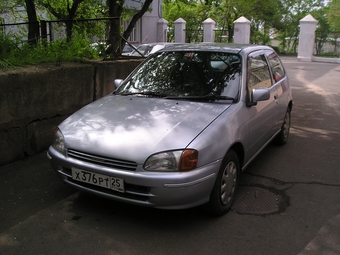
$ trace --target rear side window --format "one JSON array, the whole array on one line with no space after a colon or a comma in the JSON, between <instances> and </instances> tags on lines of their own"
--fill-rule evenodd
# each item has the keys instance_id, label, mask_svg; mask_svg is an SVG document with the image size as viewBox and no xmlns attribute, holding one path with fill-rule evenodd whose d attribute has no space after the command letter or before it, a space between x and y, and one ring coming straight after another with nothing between
<instances>
[{"instance_id":1,"label":"rear side window","mask_svg":"<svg viewBox=\"0 0 340 255\"><path fill-rule=\"evenodd\" d=\"M282 64L279 58L275 52L269 52L271 53L267 56L269 61L269 62L273 75L274 80L275 82L279 82L281 79L285 77L285 72Z\"/></svg>"},{"instance_id":2,"label":"rear side window","mask_svg":"<svg viewBox=\"0 0 340 255\"><path fill-rule=\"evenodd\" d=\"M251 92L252 89L261 88L267 88L271 87L272 84L271 77L268 65L264 55L255 55L253 56L249 56L248 60L249 74L249 78L248 85Z\"/></svg>"}]
</instances>

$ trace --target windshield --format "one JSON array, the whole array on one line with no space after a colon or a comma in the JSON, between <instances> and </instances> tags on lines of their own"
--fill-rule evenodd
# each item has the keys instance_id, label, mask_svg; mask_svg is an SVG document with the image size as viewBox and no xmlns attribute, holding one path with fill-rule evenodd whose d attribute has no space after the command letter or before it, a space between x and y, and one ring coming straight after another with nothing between
<instances>
[{"instance_id":1,"label":"windshield","mask_svg":"<svg viewBox=\"0 0 340 255\"><path fill-rule=\"evenodd\" d=\"M163 52L154 54L148 59L126 79L122 85L116 90L116 94L132 94L159 95L166 97L224 97L236 100L239 92L241 72L241 63L240 56L228 53L208 52L199 51L195 52L172 51L174 52Z\"/></svg>"}]
</instances>

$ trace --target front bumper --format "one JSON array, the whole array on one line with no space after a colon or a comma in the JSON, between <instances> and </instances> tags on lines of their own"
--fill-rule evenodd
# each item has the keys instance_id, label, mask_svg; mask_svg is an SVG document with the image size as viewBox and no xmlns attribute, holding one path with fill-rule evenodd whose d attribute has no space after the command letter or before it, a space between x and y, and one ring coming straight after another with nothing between
<instances>
[{"instance_id":1,"label":"front bumper","mask_svg":"<svg viewBox=\"0 0 340 255\"><path fill-rule=\"evenodd\" d=\"M50 147L47 153L52 168L65 183L78 189L87 192L114 200L132 204L158 208L167 209L181 209L193 207L203 204L209 201L211 192L214 185L217 173L221 163L221 159L193 171L176 173L172 172L152 172L144 171L140 165L135 171L126 171L86 162L65 156ZM77 181L72 178L71 168L74 167L88 171L124 179L125 187L125 192L123 193L86 183Z\"/></svg>"}]
</instances>

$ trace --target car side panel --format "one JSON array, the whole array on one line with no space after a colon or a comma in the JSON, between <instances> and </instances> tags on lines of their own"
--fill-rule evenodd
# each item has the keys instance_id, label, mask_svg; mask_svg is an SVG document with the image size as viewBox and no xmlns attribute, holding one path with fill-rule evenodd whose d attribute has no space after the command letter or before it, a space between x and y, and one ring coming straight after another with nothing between
<instances>
[{"instance_id":1,"label":"car side panel","mask_svg":"<svg viewBox=\"0 0 340 255\"><path fill-rule=\"evenodd\" d=\"M244 102L241 101L236 104L231 105L228 109L215 119L206 129L202 131L198 138L192 141L188 146L188 148L197 148L200 152L198 165L200 166L208 164L217 160L221 160L226 154L230 148L234 143L240 142L247 141L249 136L249 128L247 123L248 117Z\"/></svg>"},{"instance_id":2,"label":"car side panel","mask_svg":"<svg viewBox=\"0 0 340 255\"><path fill-rule=\"evenodd\" d=\"M268 100L262 101L253 106L249 107L247 111L249 120L249 147L247 153L248 157L253 157L263 146L274 134L276 131L276 125L273 123L277 123L278 109L278 104L275 98L277 94L277 89L275 85L270 88L270 99ZM250 159L247 158L246 161Z\"/></svg>"},{"instance_id":3,"label":"car side panel","mask_svg":"<svg viewBox=\"0 0 340 255\"><path fill-rule=\"evenodd\" d=\"M257 154L260 149L266 144L277 131L277 122L279 110L278 93L278 88L279 84L273 84L272 73L271 73L269 64L265 56L265 51L258 51L253 53L248 56L247 69L248 76L247 77L246 85L249 96L245 99L249 106L247 109L248 113L249 137L249 147L246 147L246 155L245 162L252 159L253 156ZM269 89L270 93L269 99L264 101L252 102L252 91L259 88Z\"/></svg>"},{"instance_id":4,"label":"car side panel","mask_svg":"<svg viewBox=\"0 0 340 255\"><path fill-rule=\"evenodd\" d=\"M265 50L265 51L272 75L272 79L275 84L274 85L277 89L277 96L278 110L278 114L276 126L278 130L281 128L286 111L289 104L292 100L291 89L289 83L288 77L286 73L283 65L276 52L272 50Z\"/></svg>"},{"instance_id":5,"label":"car side panel","mask_svg":"<svg viewBox=\"0 0 340 255\"><path fill-rule=\"evenodd\" d=\"M278 106L279 106L278 110L278 114L277 125L276 124L277 129L280 129L282 125L285 113L286 113L288 105L291 100L291 97L289 93L289 87L288 80L289 79L285 78L281 80L276 84L276 85L278 97Z\"/></svg>"}]
</instances>

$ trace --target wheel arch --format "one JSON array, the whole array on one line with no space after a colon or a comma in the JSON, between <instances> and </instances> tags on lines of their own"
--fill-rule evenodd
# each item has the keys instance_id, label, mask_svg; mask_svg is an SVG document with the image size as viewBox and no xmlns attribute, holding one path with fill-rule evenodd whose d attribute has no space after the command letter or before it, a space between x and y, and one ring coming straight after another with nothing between
<instances>
[{"instance_id":1,"label":"wheel arch","mask_svg":"<svg viewBox=\"0 0 340 255\"><path fill-rule=\"evenodd\" d=\"M239 160L240 168L241 170L243 167L244 162L244 158L245 152L244 154L244 149L243 145L239 142L238 142L234 144L233 144L226 153L227 154L229 150L233 150L237 155Z\"/></svg>"},{"instance_id":2,"label":"wheel arch","mask_svg":"<svg viewBox=\"0 0 340 255\"><path fill-rule=\"evenodd\" d=\"M218 173L216 178L214 186L210 194L210 198L208 203L204 205L204 209L209 213L216 216L220 216L226 213L230 210L234 200L236 192L240 177L243 162L244 158L244 150L242 144L239 142L232 145L228 150L225 155ZM234 163L231 168L229 168L229 164L233 161ZM238 165L234 162L238 161Z\"/></svg>"},{"instance_id":3,"label":"wheel arch","mask_svg":"<svg viewBox=\"0 0 340 255\"><path fill-rule=\"evenodd\" d=\"M288 107L290 110L291 111L292 111L293 105L293 101L291 100L288 105Z\"/></svg>"}]
</instances>

